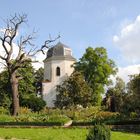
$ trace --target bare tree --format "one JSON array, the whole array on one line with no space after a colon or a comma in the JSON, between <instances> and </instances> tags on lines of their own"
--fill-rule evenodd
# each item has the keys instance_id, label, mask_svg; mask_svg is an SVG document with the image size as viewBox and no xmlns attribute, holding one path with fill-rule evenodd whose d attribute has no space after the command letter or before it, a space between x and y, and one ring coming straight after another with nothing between
<instances>
[{"instance_id":1,"label":"bare tree","mask_svg":"<svg viewBox=\"0 0 140 140\"><path fill-rule=\"evenodd\" d=\"M1 55L0 53L0 59L3 61L0 63L3 63L7 69L9 74L9 80L11 87L12 98L12 102L13 108L12 106L13 112L12 110L12 115L18 115L19 109L19 101L18 84L21 77L19 76L17 71L18 71L19 68L25 68L27 63L30 62L32 62L31 57L35 55L36 55L37 52L42 51L44 54L43 50L44 48L48 48L48 44L56 40L57 38L53 40L49 40L45 41L45 43L41 48L37 50L32 43L33 38L34 40L34 35L32 34L25 36L19 36L17 37L19 26L20 28L22 24L27 22L27 15L23 14L24 15L19 15L15 14L15 15L10 18L11 19L6 20L6 28L2 30L1 34L0 35L0 40L1 46L4 51ZM18 49L17 56L13 58L13 52L15 42ZM31 49L27 48L28 45L29 47L30 45Z\"/></svg>"}]
</instances>

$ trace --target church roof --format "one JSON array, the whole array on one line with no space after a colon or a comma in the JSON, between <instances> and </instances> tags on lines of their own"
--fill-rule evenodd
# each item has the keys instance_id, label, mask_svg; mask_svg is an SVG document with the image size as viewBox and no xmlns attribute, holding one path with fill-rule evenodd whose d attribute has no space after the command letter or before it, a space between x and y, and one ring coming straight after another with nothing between
<instances>
[{"instance_id":1,"label":"church roof","mask_svg":"<svg viewBox=\"0 0 140 140\"><path fill-rule=\"evenodd\" d=\"M70 48L66 45L60 42L57 43L57 44L49 49L47 53L47 58L53 57L56 56L69 56L70 57L71 56L72 58L72 52Z\"/></svg>"}]
</instances>

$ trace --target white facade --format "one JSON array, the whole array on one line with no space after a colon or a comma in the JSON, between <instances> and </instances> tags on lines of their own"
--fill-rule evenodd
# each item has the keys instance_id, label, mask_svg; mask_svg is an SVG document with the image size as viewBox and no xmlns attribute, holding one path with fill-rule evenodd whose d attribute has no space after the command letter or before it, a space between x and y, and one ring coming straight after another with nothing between
<instances>
[{"instance_id":1,"label":"white facade","mask_svg":"<svg viewBox=\"0 0 140 140\"><path fill-rule=\"evenodd\" d=\"M66 48L62 43L59 43L51 49L51 54L50 51L48 56L44 61L44 80L42 84L43 88L42 95L43 93L43 98L46 102L48 107L54 107L54 102L56 99L56 94L57 94L56 90L56 86L60 84L69 76L70 76L74 69L73 69L72 65L75 61L75 60L72 56L71 50L70 48Z\"/></svg>"}]
</instances>

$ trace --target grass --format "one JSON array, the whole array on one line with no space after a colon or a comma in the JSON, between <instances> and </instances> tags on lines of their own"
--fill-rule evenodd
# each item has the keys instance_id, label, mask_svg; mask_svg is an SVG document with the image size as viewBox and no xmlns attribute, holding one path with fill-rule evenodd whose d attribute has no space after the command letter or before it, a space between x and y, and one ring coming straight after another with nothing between
<instances>
[{"instance_id":1,"label":"grass","mask_svg":"<svg viewBox=\"0 0 140 140\"><path fill-rule=\"evenodd\" d=\"M37 140L86 140L86 136L88 132L88 129L72 128L72 129L54 128L0 128L0 137L3 138L7 139L14 138L20 139ZM129 133L116 132L112 132L112 139L110 140L140 140L140 135L133 134Z\"/></svg>"},{"instance_id":2,"label":"grass","mask_svg":"<svg viewBox=\"0 0 140 140\"><path fill-rule=\"evenodd\" d=\"M112 139L110 140L140 140L140 135L136 134L129 133L117 132L112 132L112 136L111 137Z\"/></svg>"}]
</instances>

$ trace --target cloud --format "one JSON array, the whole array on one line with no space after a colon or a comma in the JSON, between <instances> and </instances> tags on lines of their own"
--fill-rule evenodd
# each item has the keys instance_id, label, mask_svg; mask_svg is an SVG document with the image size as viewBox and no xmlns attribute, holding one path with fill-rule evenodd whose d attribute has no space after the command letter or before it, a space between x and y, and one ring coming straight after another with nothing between
<instances>
[{"instance_id":1,"label":"cloud","mask_svg":"<svg viewBox=\"0 0 140 140\"><path fill-rule=\"evenodd\" d=\"M128 82L129 80L129 76L132 75L140 73L140 64L136 65L131 65L124 67L119 67L119 72L118 70L117 76L121 77L125 82Z\"/></svg>"},{"instance_id":2,"label":"cloud","mask_svg":"<svg viewBox=\"0 0 140 140\"><path fill-rule=\"evenodd\" d=\"M19 50L19 48L16 46L16 44L13 44L13 53L12 56L11 56L13 59L17 57L17 54ZM6 54L4 49L0 40L0 55L4 57L6 56ZM0 71L2 71L4 66L2 63L4 63L5 64L5 61L2 60L2 59L0 59ZM8 44L6 45L8 50L10 49L10 46ZM3 62L1 63L1 62Z\"/></svg>"},{"instance_id":3,"label":"cloud","mask_svg":"<svg viewBox=\"0 0 140 140\"><path fill-rule=\"evenodd\" d=\"M126 60L132 64L135 64L140 62L139 55L140 57L140 37L139 39L140 35L140 14L132 23L127 25L123 27L118 35L114 35L113 40L113 41L118 47L121 51L123 56Z\"/></svg>"},{"instance_id":4,"label":"cloud","mask_svg":"<svg viewBox=\"0 0 140 140\"><path fill-rule=\"evenodd\" d=\"M35 63L32 63L33 67L36 69L41 68L39 67L43 67L43 61L46 57L46 55L43 55L42 52L38 52L40 53L37 53L35 57L31 58L34 60L39 61ZM16 58L19 50L18 46L15 44L13 44L13 52L12 57L13 59ZM5 51L3 47L2 46L1 41L0 43L0 55L4 57L5 55ZM1 58L0 60L0 71L2 71L4 67L5 66L1 63L4 63L4 60L3 62ZM8 51L10 48L7 44Z\"/></svg>"},{"instance_id":5,"label":"cloud","mask_svg":"<svg viewBox=\"0 0 140 140\"><path fill-rule=\"evenodd\" d=\"M42 52L40 52L36 54L37 55L32 58L32 59L39 62L33 63L32 64L35 69L41 68L39 67L43 67L43 61L46 57L46 55L43 55ZM19 51L19 47L14 43L13 44L13 52L11 58L14 59L17 57ZM5 50L4 49L2 45L2 43L0 40L0 55L4 57L6 56ZM0 71L2 71L4 67L5 66L1 63L5 63L4 62L1 58L0 61ZM7 30L4 28L0 28L0 34L2 37L5 32ZM10 47L7 42L6 46L9 51L10 49ZM17 32L16 36L19 36L19 33ZM9 34L11 33L7 32L9 36L11 35ZM47 50L44 50L45 53ZM26 49L25 50L26 52Z\"/></svg>"},{"instance_id":6,"label":"cloud","mask_svg":"<svg viewBox=\"0 0 140 140\"><path fill-rule=\"evenodd\" d=\"M39 62L32 63L32 64L35 69L39 69L40 67L44 67L44 65L43 61L46 57L46 55L43 55L42 52L39 52L33 59Z\"/></svg>"}]
</instances>

